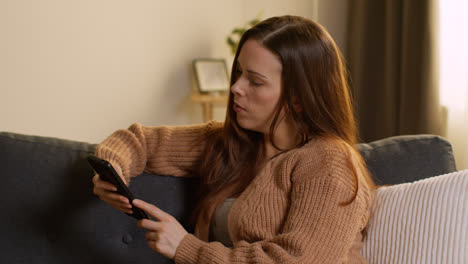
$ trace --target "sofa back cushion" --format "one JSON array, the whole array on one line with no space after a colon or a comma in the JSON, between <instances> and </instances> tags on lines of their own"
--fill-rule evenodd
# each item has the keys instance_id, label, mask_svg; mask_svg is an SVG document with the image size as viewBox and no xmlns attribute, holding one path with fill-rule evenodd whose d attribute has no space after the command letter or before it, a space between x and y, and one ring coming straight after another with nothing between
<instances>
[{"instance_id":1,"label":"sofa back cushion","mask_svg":"<svg viewBox=\"0 0 468 264\"><path fill-rule=\"evenodd\" d=\"M401 136L391 137L365 144L359 144L358 148L363 156L370 171L377 185L396 184L415 181L429 177L448 173L456 171L456 166L451 144L446 139L433 135L413 135L409 136Z\"/></svg>"}]
</instances>

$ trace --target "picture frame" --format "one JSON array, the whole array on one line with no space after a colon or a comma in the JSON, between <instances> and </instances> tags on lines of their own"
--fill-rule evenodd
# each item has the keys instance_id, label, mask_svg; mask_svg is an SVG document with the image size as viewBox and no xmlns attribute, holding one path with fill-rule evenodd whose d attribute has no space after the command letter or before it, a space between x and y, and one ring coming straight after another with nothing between
<instances>
[{"instance_id":1,"label":"picture frame","mask_svg":"<svg viewBox=\"0 0 468 264\"><path fill-rule=\"evenodd\" d=\"M201 93L225 92L229 90L230 86L229 75L227 69L226 62L224 59L210 58L199 58L193 60L192 64L193 66L193 70L199 91Z\"/></svg>"}]
</instances>

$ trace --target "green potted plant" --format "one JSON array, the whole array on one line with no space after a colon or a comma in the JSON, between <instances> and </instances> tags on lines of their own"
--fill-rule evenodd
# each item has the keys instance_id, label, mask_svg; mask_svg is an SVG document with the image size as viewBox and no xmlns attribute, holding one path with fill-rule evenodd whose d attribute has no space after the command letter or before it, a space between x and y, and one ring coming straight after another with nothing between
<instances>
[{"instance_id":1,"label":"green potted plant","mask_svg":"<svg viewBox=\"0 0 468 264\"><path fill-rule=\"evenodd\" d=\"M249 21L242 26L234 28L231 33L227 36L227 43L230 48L232 54L235 55L239 42L241 38L245 31L259 23L261 21L261 17L263 13L263 11L262 11L253 19Z\"/></svg>"}]
</instances>

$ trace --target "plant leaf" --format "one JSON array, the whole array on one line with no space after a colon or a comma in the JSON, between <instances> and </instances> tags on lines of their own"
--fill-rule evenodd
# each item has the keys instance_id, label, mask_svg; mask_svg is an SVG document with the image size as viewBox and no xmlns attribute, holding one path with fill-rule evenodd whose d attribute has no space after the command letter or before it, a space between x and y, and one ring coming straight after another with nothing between
<instances>
[{"instance_id":1,"label":"plant leaf","mask_svg":"<svg viewBox=\"0 0 468 264\"><path fill-rule=\"evenodd\" d=\"M234 34L238 34L242 35L246 30L247 29L241 28L236 28L231 32Z\"/></svg>"},{"instance_id":2,"label":"plant leaf","mask_svg":"<svg viewBox=\"0 0 468 264\"><path fill-rule=\"evenodd\" d=\"M232 46L236 44L232 38L230 37L228 37L227 40L228 45Z\"/></svg>"}]
</instances>

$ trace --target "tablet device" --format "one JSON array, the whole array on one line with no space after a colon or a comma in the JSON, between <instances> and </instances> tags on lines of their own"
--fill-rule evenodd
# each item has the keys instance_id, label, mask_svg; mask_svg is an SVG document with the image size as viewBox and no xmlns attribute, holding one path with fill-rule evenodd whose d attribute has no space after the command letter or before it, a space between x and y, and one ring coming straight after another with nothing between
<instances>
[{"instance_id":1,"label":"tablet device","mask_svg":"<svg viewBox=\"0 0 468 264\"><path fill-rule=\"evenodd\" d=\"M118 193L124 196L129 199L131 205L135 198L111 164L107 161L92 155L87 157L89 163L102 180L109 182L116 186ZM132 205L133 214L127 214L139 220L145 218L150 219L146 213L142 210Z\"/></svg>"}]
</instances>

